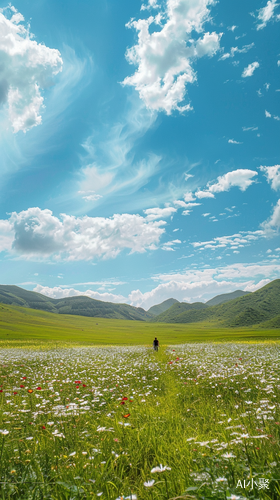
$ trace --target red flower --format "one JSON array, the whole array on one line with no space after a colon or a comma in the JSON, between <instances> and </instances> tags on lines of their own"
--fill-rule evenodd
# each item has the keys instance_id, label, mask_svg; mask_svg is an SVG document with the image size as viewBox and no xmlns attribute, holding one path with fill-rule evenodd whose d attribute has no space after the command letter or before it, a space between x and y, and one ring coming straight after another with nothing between
<instances>
[{"instance_id":1,"label":"red flower","mask_svg":"<svg viewBox=\"0 0 280 500\"><path fill-rule=\"evenodd\" d=\"M75 381L75 384L81 384L81 381Z\"/></svg>"},{"instance_id":2,"label":"red flower","mask_svg":"<svg viewBox=\"0 0 280 500\"><path fill-rule=\"evenodd\" d=\"M24 388L25 386L21 384L20 387L20 388Z\"/></svg>"},{"instance_id":3,"label":"red flower","mask_svg":"<svg viewBox=\"0 0 280 500\"><path fill-rule=\"evenodd\" d=\"M127 397L123 397L122 400L123 401L127 401L129 399Z\"/></svg>"},{"instance_id":4,"label":"red flower","mask_svg":"<svg viewBox=\"0 0 280 500\"><path fill-rule=\"evenodd\" d=\"M133 400L129 400L129 402L133 402Z\"/></svg>"},{"instance_id":5,"label":"red flower","mask_svg":"<svg viewBox=\"0 0 280 500\"><path fill-rule=\"evenodd\" d=\"M126 402L122 401L121 400L120 405L124 405L125 403Z\"/></svg>"},{"instance_id":6,"label":"red flower","mask_svg":"<svg viewBox=\"0 0 280 500\"><path fill-rule=\"evenodd\" d=\"M130 415L130 413L123 415L123 418L128 418Z\"/></svg>"},{"instance_id":7,"label":"red flower","mask_svg":"<svg viewBox=\"0 0 280 500\"><path fill-rule=\"evenodd\" d=\"M42 424L42 429L45 430L47 428L43 425Z\"/></svg>"},{"instance_id":8,"label":"red flower","mask_svg":"<svg viewBox=\"0 0 280 500\"><path fill-rule=\"evenodd\" d=\"M28 377L22 377L23 381L24 380Z\"/></svg>"},{"instance_id":9,"label":"red flower","mask_svg":"<svg viewBox=\"0 0 280 500\"><path fill-rule=\"evenodd\" d=\"M83 387L87 387L86 384L83 384Z\"/></svg>"},{"instance_id":10,"label":"red flower","mask_svg":"<svg viewBox=\"0 0 280 500\"><path fill-rule=\"evenodd\" d=\"M0 392L1 393L4 391L1 389Z\"/></svg>"},{"instance_id":11,"label":"red flower","mask_svg":"<svg viewBox=\"0 0 280 500\"><path fill-rule=\"evenodd\" d=\"M35 389L37 390L41 390L41 387L40 386Z\"/></svg>"},{"instance_id":12,"label":"red flower","mask_svg":"<svg viewBox=\"0 0 280 500\"><path fill-rule=\"evenodd\" d=\"M77 385L76 388L79 389L79 385Z\"/></svg>"},{"instance_id":13,"label":"red flower","mask_svg":"<svg viewBox=\"0 0 280 500\"><path fill-rule=\"evenodd\" d=\"M13 394L15 395L18 394L15 390Z\"/></svg>"}]
</instances>

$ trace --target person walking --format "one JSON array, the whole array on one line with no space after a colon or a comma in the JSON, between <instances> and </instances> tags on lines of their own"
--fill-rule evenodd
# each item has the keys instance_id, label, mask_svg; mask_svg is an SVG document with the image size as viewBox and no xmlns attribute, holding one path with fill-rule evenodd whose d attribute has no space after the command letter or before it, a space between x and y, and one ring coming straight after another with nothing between
<instances>
[{"instance_id":1,"label":"person walking","mask_svg":"<svg viewBox=\"0 0 280 500\"><path fill-rule=\"evenodd\" d=\"M157 340L156 336L153 342L153 347L155 351L158 351L159 343L158 338Z\"/></svg>"}]
</instances>

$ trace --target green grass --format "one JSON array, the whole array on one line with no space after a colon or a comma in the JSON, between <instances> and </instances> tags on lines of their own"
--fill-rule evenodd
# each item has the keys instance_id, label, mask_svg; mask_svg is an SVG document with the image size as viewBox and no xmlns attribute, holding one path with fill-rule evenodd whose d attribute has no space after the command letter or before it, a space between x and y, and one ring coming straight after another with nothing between
<instances>
[{"instance_id":1,"label":"green grass","mask_svg":"<svg viewBox=\"0 0 280 500\"><path fill-rule=\"evenodd\" d=\"M237 498L268 500L278 500L280 496L279 464L280 460L279 344L208 344L162 347L158 353L144 347L84 347L43 351L8 349L0 349L1 382L0 405L0 500L74 500L136 498L140 500L169 500L174 499L221 500ZM259 478L266 478L270 487L265 490L258 490ZM164 470L154 471L161 463ZM247 484L244 489L237 484Z\"/></svg>"},{"instance_id":2,"label":"green grass","mask_svg":"<svg viewBox=\"0 0 280 500\"><path fill-rule=\"evenodd\" d=\"M155 336L159 337L160 344L167 345L175 343L179 344L188 342L241 341L278 339L280 338L278 329L226 328L211 327L208 323L194 324L170 324L99 318L88 318L80 316L66 315L61 315L15 306L8 306L0 304L0 345L12 344L19 345L23 342L62 343L96 345L151 345L152 341Z\"/></svg>"}]
</instances>

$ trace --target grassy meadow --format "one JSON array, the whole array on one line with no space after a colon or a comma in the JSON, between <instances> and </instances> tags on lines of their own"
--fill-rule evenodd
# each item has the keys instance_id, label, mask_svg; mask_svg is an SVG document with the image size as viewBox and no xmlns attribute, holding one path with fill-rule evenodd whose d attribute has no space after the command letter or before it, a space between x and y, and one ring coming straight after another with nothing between
<instances>
[{"instance_id":1,"label":"grassy meadow","mask_svg":"<svg viewBox=\"0 0 280 500\"><path fill-rule=\"evenodd\" d=\"M17 307L0 305L0 500L67 500L103 498L107 500L244 499L280 499L280 399L279 330L209 329L207 325L153 324L142 322L58 315ZM155 335L161 340L159 352L152 351L151 342Z\"/></svg>"},{"instance_id":2,"label":"grassy meadow","mask_svg":"<svg viewBox=\"0 0 280 500\"><path fill-rule=\"evenodd\" d=\"M162 345L181 344L186 342L225 341L276 340L280 338L279 329L254 329L250 327L236 328L218 328L210 325L206 322L197 324L180 324L150 323L142 321L133 321L116 319L94 318L89 318L81 316L55 314L23 307L0 305L0 345L10 345L21 346L23 342L30 342L38 345L47 343L79 345L150 345L156 335Z\"/></svg>"}]
</instances>

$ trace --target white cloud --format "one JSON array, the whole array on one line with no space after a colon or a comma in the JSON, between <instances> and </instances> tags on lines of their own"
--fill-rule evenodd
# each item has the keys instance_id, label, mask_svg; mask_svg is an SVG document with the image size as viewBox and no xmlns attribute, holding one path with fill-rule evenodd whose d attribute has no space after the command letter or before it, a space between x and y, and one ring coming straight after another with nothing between
<instances>
[{"instance_id":1,"label":"white cloud","mask_svg":"<svg viewBox=\"0 0 280 500\"><path fill-rule=\"evenodd\" d=\"M196 81L196 75L192 65L193 61L206 55L211 57L219 50L221 34L207 32L202 34L198 39L194 40L195 31L200 35L203 31L203 25L210 17L209 7L214 4L214 0L167 0L166 10L159 24L158 17L151 16L147 19L131 20L126 26L135 29L138 33L138 43L126 51L126 58L129 63L137 66L135 73L131 76L126 77L122 83L126 85L134 86L148 109L159 111L164 111L169 115L173 110L186 111L192 109L190 103L180 106L186 95L186 84ZM153 31L153 23L160 25L161 29Z\"/></svg>"},{"instance_id":2,"label":"white cloud","mask_svg":"<svg viewBox=\"0 0 280 500\"><path fill-rule=\"evenodd\" d=\"M244 78L247 77L251 77L256 69L260 66L258 62L254 61L256 62L254 62L250 64L245 68L244 68L243 72L241 76Z\"/></svg>"},{"instance_id":3,"label":"white cloud","mask_svg":"<svg viewBox=\"0 0 280 500\"><path fill-rule=\"evenodd\" d=\"M242 127L242 130L245 131L254 131L258 130L258 127Z\"/></svg>"},{"instance_id":4,"label":"white cloud","mask_svg":"<svg viewBox=\"0 0 280 500\"><path fill-rule=\"evenodd\" d=\"M191 202L195 200L195 197L194 197L192 192L187 192L184 194L184 198L185 202Z\"/></svg>"},{"instance_id":5,"label":"white cloud","mask_svg":"<svg viewBox=\"0 0 280 500\"><path fill-rule=\"evenodd\" d=\"M197 198L201 199L204 198L213 198L215 197L213 193L209 191L206 191L198 190L195 194Z\"/></svg>"},{"instance_id":6,"label":"white cloud","mask_svg":"<svg viewBox=\"0 0 280 500\"><path fill-rule=\"evenodd\" d=\"M43 210L35 207L19 213L13 212L9 221L1 221L0 230L2 225L6 231L3 250L11 248L11 237L13 252L27 258L41 258L52 257L56 259L75 260L89 260L97 258L115 258L123 249L129 249L131 253L155 249L162 235L165 231L161 226L165 225L165 221L152 221L135 214L115 214L112 218L96 217L77 217L61 214L60 218L54 216L50 210Z\"/></svg>"},{"instance_id":7,"label":"white cloud","mask_svg":"<svg viewBox=\"0 0 280 500\"><path fill-rule=\"evenodd\" d=\"M260 169L261 171L265 172L265 174L269 183L271 184L272 189L276 190L280 188L280 165L276 165L269 167L265 166L261 166Z\"/></svg>"},{"instance_id":8,"label":"white cloud","mask_svg":"<svg viewBox=\"0 0 280 500\"><path fill-rule=\"evenodd\" d=\"M250 49L254 47L254 42L248 45L244 45L240 50L238 47L231 47L230 51L229 53L225 53L218 59L220 60L224 60L230 58L232 58L236 55L234 54L243 53L247 53Z\"/></svg>"},{"instance_id":9,"label":"white cloud","mask_svg":"<svg viewBox=\"0 0 280 500\"><path fill-rule=\"evenodd\" d=\"M142 307L147 310L152 306L172 297L180 301L190 302L201 301L206 301L219 294L231 292L238 289L246 291L255 291L274 279L279 278L280 274L280 265L276 263L263 263L254 264L241 263L213 268L207 268L202 270L188 269L182 273L171 273L156 275L151 279L159 284L149 292L143 293L139 290L132 290L127 298L119 294L113 294L108 292L100 293L89 289L83 293L75 288L55 287L51 288L46 286L38 285L33 290L53 298L61 298L80 295L88 296L94 299L118 303L128 303L137 307ZM183 257L191 257L191 255Z\"/></svg>"},{"instance_id":10,"label":"white cloud","mask_svg":"<svg viewBox=\"0 0 280 500\"><path fill-rule=\"evenodd\" d=\"M265 237L265 232L262 230L258 230L256 231L241 231L232 235L216 237L211 240L200 242L195 242L191 243L194 248L203 250L208 249L214 250L220 248L229 248L233 249L242 248L248 245L262 237Z\"/></svg>"},{"instance_id":11,"label":"white cloud","mask_svg":"<svg viewBox=\"0 0 280 500\"><path fill-rule=\"evenodd\" d=\"M261 226L265 232L269 235L274 233L274 232L280 228L280 201L279 199L276 205L273 209L273 212L270 218L269 218L261 224Z\"/></svg>"},{"instance_id":12,"label":"white cloud","mask_svg":"<svg viewBox=\"0 0 280 500\"><path fill-rule=\"evenodd\" d=\"M271 112L270 114L266 109L265 112L265 117L270 118L271 118L272 114L271 116Z\"/></svg>"},{"instance_id":13,"label":"white cloud","mask_svg":"<svg viewBox=\"0 0 280 500\"><path fill-rule=\"evenodd\" d=\"M241 142L231 139L230 140L229 138L228 143L233 144L243 144L243 142Z\"/></svg>"},{"instance_id":14,"label":"white cloud","mask_svg":"<svg viewBox=\"0 0 280 500\"><path fill-rule=\"evenodd\" d=\"M12 230L13 228L11 223L7 220L0 220L0 252L7 251L11 251L12 247L13 239L13 234Z\"/></svg>"},{"instance_id":15,"label":"white cloud","mask_svg":"<svg viewBox=\"0 0 280 500\"><path fill-rule=\"evenodd\" d=\"M187 270L183 273L176 273L162 274L154 277L153 280L161 283L149 292L143 293L139 290L133 290L129 295L129 300L132 305L146 309L167 299L172 297L180 301L190 302L201 301L207 301L215 295L232 292L238 289L249 291L255 291L274 279L279 278L280 274L280 264L255 264L241 263L215 268L208 268L200 271L192 269Z\"/></svg>"},{"instance_id":16,"label":"white cloud","mask_svg":"<svg viewBox=\"0 0 280 500\"><path fill-rule=\"evenodd\" d=\"M277 66L280 67L280 60L277 61Z\"/></svg>"},{"instance_id":17,"label":"white cloud","mask_svg":"<svg viewBox=\"0 0 280 500\"><path fill-rule=\"evenodd\" d=\"M129 206L138 203L143 208L143 197L140 202L138 196L130 197L135 193L142 187L147 185L158 172L160 168L161 157L151 152L146 154L144 158L134 161L134 145L149 129L155 122L156 116L147 110L141 101L136 103L132 100L124 117L120 119L119 123L114 124L106 135L100 137L95 133L87 138L82 145L85 152L82 162L84 166L79 171L79 194L87 201L97 201L97 194L105 204L107 198L117 194L130 199ZM161 197L157 192L157 200L161 203L165 202L167 197L166 186L162 185ZM180 192L184 189L180 185ZM171 198L174 199L174 191ZM132 208L138 210L138 206Z\"/></svg>"},{"instance_id":18,"label":"white cloud","mask_svg":"<svg viewBox=\"0 0 280 500\"><path fill-rule=\"evenodd\" d=\"M0 9L0 62L1 70L0 93L0 105L4 106L8 110L9 118L15 133L21 130L25 132L29 129L40 124L42 120L41 113L44 99L41 94L41 90L50 87L53 83L53 77L62 70L62 59L58 50L50 48L31 39L29 31L20 23L24 20L23 16L10 6L9 9ZM15 14L9 19L6 17L12 12Z\"/></svg>"},{"instance_id":19,"label":"white cloud","mask_svg":"<svg viewBox=\"0 0 280 500\"><path fill-rule=\"evenodd\" d=\"M96 300L101 300L101 301L117 303L124 303L127 299L123 296L110 293L109 292L101 293L89 289L83 292L73 288L62 288L58 286L53 288L46 286L38 285L32 290L35 292L40 293L51 298L56 299L71 297L76 296L86 296Z\"/></svg>"},{"instance_id":20,"label":"white cloud","mask_svg":"<svg viewBox=\"0 0 280 500\"><path fill-rule=\"evenodd\" d=\"M203 191L199 190L194 194L199 198L205 198L207 197L214 198L214 193L217 193L227 191L233 187L239 187L240 191L245 191L250 185L254 183L253 177L257 175L257 172L251 170L245 169L237 169L217 178L217 182L211 185L209 182L207 185L207 189Z\"/></svg>"},{"instance_id":21,"label":"white cloud","mask_svg":"<svg viewBox=\"0 0 280 500\"><path fill-rule=\"evenodd\" d=\"M161 218L165 218L170 216L175 213L176 213L177 209L173 207L160 208L157 207L153 208L144 210L144 212L146 215L147 217L145 218L149 221L155 220Z\"/></svg>"},{"instance_id":22,"label":"white cloud","mask_svg":"<svg viewBox=\"0 0 280 500\"><path fill-rule=\"evenodd\" d=\"M178 239L174 239L176 240L169 241L163 244L162 249L162 250L167 251L175 251L174 246L175 245L182 243L180 242L182 241Z\"/></svg>"},{"instance_id":23,"label":"white cloud","mask_svg":"<svg viewBox=\"0 0 280 500\"><path fill-rule=\"evenodd\" d=\"M275 17L274 14L275 9L280 5L275 1L277 0L269 0L266 5L266 6L262 8L257 11L258 12L257 19L262 22L261 23L257 25L257 30L263 29L267 24L270 21Z\"/></svg>"}]
</instances>

